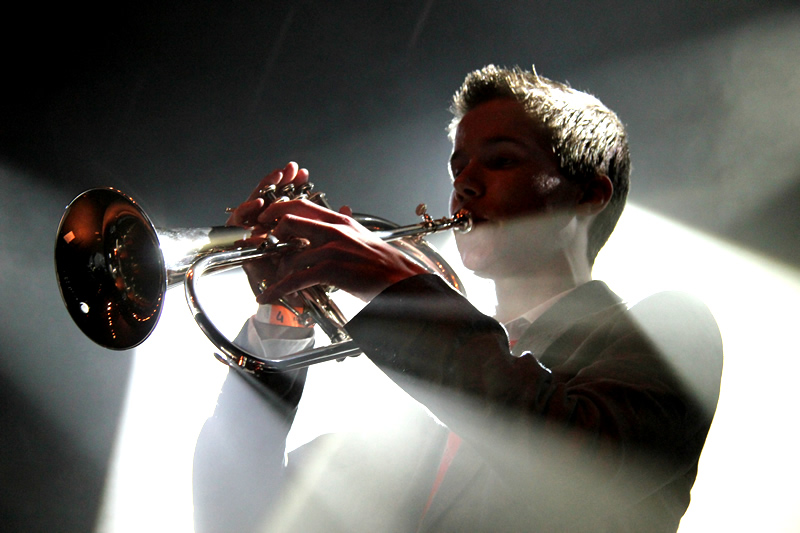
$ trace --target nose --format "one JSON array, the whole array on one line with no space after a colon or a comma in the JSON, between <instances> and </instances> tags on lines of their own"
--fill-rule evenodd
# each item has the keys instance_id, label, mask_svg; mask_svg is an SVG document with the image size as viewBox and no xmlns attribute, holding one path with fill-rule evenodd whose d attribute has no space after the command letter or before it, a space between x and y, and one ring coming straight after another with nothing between
<instances>
[{"instance_id":1,"label":"nose","mask_svg":"<svg viewBox=\"0 0 800 533\"><path fill-rule=\"evenodd\" d=\"M462 170L453 182L454 193L453 193L454 199L461 203L482 196L484 192L483 186L473 170L469 167Z\"/></svg>"}]
</instances>

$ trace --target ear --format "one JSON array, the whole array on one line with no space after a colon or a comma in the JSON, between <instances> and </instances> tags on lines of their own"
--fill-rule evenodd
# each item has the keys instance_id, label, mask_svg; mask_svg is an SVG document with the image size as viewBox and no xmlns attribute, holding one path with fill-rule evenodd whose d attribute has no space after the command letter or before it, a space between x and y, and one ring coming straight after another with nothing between
<instances>
[{"instance_id":1,"label":"ear","mask_svg":"<svg viewBox=\"0 0 800 533\"><path fill-rule=\"evenodd\" d=\"M597 174L585 185L582 196L578 204L578 215L591 216L600 213L607 205L611 198L613 191L613 184L606 174Z\"/></svg>"}]
</instances>

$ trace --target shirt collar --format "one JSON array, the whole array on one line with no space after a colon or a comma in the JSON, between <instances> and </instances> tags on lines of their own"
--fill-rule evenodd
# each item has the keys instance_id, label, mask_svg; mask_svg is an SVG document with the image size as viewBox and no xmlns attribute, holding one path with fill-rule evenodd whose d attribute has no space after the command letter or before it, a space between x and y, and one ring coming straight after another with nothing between
<instances>
[{"instance_id":1,"label":"shirt collar","mask_svg":"<svg viewBox=\"0 0 800 533\"><path fill-rule=\"evenodd\" d=\"M542 303L534 307L518 317L504 324L509 336L509 339L513 342L519 339L522 334L535 320L541 316L557 302L566 295L574 290L574 288L562 292Z\"/></svg>"},{"instance_id":2,"label":"shirt collar","mask_svg":"<svg viewBox=\"0 0 800 533\"><path fill-rule=\"evenodd\" d=\"M540 314L532 313L536 316L535 322L523 331L512 351L515 355L519 355L524 351L530 351L537 357L544 353L553 341L559 337L570 327L592 315L596 315L625 305L619 297L615 294L601 281L591 281L557 296L540 305L547 307ZM540 311L539 306L530 311Z\"/></svg>"}]
</instances>

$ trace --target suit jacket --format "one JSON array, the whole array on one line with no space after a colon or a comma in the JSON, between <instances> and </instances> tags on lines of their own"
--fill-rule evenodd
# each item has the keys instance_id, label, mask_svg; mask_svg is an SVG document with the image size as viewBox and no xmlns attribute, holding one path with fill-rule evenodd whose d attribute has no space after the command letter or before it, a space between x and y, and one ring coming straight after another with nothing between
<instances>
[{"instance_id":1,"label":"suit jacket","mask_svg":"<svg viewBox=\"0 0 800 533\"><path fill-rule=\"evenodd\" d=\"M516 357L510 356L505 331L498 323L478 312L436 276L417 276L390 288L349 323L348 330L372 360L466 442L447 475L422 528L434 531L675 531L688 505L698 461L717 404L722 363L722 348L718 327L705 305L682 293L660 293L629 308L601 282L590 282L569 293L535 321L515 346Z\"/></svg>"},{"instance_id":2,"label":"suit jacket","mask_svg":"<svg viewBox=\"0 0 800 533\"><path fill-rule=\"evenodd\" d=\"M390 432L330 435L292 453L270 500L280 503L260 512L259 531L675 531L688 503L700 453L716 407L721 369L721 340L714 320L704 305L678 293L654 295L630 309L601 282L586 283L560 300L528 329L510 355L506 332L496 321L480 313L436 276L422 275L397 283L376 298L349 323L347 329L368 357L420 404ZM423 514L449 429L464 439L428 510Z\"/></svg>"}]
</instances>

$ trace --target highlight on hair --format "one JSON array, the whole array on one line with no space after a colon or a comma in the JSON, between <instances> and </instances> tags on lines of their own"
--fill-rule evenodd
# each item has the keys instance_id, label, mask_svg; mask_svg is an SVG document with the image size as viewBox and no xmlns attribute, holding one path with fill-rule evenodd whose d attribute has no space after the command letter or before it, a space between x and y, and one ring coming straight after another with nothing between
<instances>
[{"instance_id":1,"label":"highlight on hair","mask_svg":"<svg viewBox=\"0 0 800 533\"><path fill-rule=\"evenodd\" d=\"M627 136L623 125L615 113L593 96L537 74L534 67L529 72L516 67L509 69L488 65L483 68L469 73L453 97L450 109L454 117L447 130L452 140L459 122L470 110L485 102L498 99L513 99L521 104L531 118L543 125L564 176L581 184L600 174L608 176L613 185L612 197L604 210L598 214L590 227L587 254L590 264L594 263L595 258L610 236L623 210L629 189L631 164Z\"/></svg>"}]
</instances>

